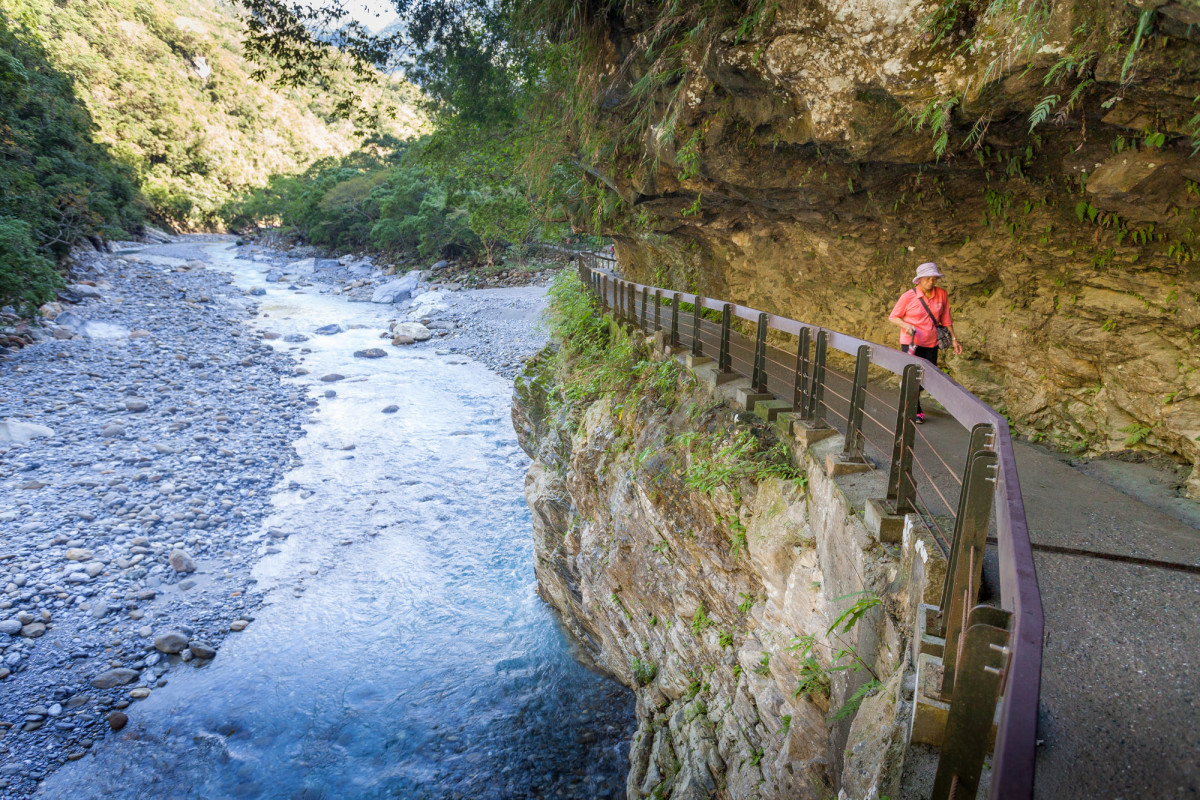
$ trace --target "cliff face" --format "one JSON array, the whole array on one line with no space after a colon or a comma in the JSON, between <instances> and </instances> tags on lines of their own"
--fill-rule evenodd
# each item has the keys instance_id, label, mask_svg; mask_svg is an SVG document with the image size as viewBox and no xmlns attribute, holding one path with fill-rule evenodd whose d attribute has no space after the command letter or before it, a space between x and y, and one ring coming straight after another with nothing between
<instances>
[{"instance_id":1,"label":"cliff face","mask_svg":"<svg viewBox=\"0 0 1200 800\"><path fill-rule=\"evenodd\" d=\"M687 26L635 4L603 21L601 118L615 131L640 115L653 121L605 168L620 201L603 226L616 237L622 269L634 280L694 290L894 345L896 332L885 319L919 263L932 259L943 265L964 357L947 359L950 374L1011 417L1021 432L1080 454L1151 448L1195 465L1187 489L1200 499L1200 224L1200 157L1190 157L1200 128L1200 34L1200 7L1194 1L962 2L809 0L755 5L719 35L689 37ZM665 75L650 95L639 89L656 75Z\"/></svg>"},{"instance_id":2,"label":"cliff face","mask_svg":"<svg viewBox=\"0 0 1200 800\"><path fill-rule=\"evenodd\" d=\"M538 588L599 668L636 690L639 727L631 747L629 798L824 798L842 789L848 798L893 793L900 778L911 690L905 649L917 606L939 567L919 557L915 539L905 549L887 548L869 536L841 488L825 475L816 456L788 453L768 427L709 394L671 361L633 360L631 378L615 389L582 396L577 386L600 370L547 352L531 363L517 383L513 415L520 442L533 459L525 490L533 514ZM862 619L830 629L835 619L856 605Z\"/></svg>"}]
</instances>

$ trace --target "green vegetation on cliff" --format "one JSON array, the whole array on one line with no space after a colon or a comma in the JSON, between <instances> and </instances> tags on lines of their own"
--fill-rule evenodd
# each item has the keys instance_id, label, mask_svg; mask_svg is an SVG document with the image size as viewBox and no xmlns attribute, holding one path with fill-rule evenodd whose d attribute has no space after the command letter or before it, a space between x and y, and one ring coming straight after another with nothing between
<instances>
[{"instance_id":1,"label":"green vegetation on cliff","mask_svg":"<svg viewBox=\"0 0 1200 800\"><path fill-rule=\"evenodd\" d=\"M56 68L37 38L0 15L0 305L11 303L34 307L52 298L58 280L49 259L64 254L80 236L116 236L141 225L142 211L132 170L114 158L107 148L94 142L92 119L75 94L73 81Z\"/></svg>"}]
</instances>

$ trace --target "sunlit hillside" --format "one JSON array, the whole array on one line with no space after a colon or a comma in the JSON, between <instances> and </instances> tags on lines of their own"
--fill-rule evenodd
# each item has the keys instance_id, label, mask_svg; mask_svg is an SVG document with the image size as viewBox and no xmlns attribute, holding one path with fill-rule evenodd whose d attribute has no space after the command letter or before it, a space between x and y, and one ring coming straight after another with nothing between
<instances>
[{"instance_id":1,"label":"sunlit hillside","mask_svg":"<svg viewBox=\"0 0 1200 800\"><path fill-rule=\"evenodd\" d=\"M243 59L237 5L221 0L94 0L59 3L52 0L0 0L0 8L20 36L36 36L52 67L70 79L96 126L95 139L108 148L115 159L134 169L153 216L188 230L218 225L218 211L235 193L265 183L269 175L300 172L320 157L345 155L360 143L363 135L349 121L333 118L334 100L316 88L277 91L249 77L255 66ZM425 122L413 104L414 89L398 81L364 95L362 108L375 117L385 105L394 108L396 118L384 120L383 130L404 138L420 130ZM331 75L330 84L342 85L346 79Z\"/></svg>"}]
</instances>

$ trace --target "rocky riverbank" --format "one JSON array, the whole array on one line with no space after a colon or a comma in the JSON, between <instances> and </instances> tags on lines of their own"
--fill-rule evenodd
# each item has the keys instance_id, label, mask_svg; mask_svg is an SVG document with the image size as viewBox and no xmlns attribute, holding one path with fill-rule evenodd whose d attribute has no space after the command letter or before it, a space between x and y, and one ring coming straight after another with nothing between
<instances>
[{"instance_id":1,"label":"rocky riverbank","mask_svg":"<svg viewBox=\"0 0 1200 800\"><path fill-rule=\"evenodd\" d=\"M244 291L204 261L208 254L191 239L124 255L92 254L81 258L70 296L80 302L50 309L54 322L29 334L35 344L7 354L0 367L0 617L0 797L28 797L47 774L124 726L127 707L165 685L178 669L206 668L227 636L250 625L263 597L250 573L256 561L293 532L265 527L272 491L297 460L292 447L315 400L286 377L304 373L287 353L304 345L246 326L260 311L255 291ZM419 277L397 307L396 323L411 322L429 333L421 347L470 355L509 375L544 341L530 323L540 311L544 288L529 286L469 293ZM301 260L260 248L242 248L241 254L274 263L297 290L368 294L393 277L337 260L302 277L284 273Z\"/></svg>"}]
</instances>

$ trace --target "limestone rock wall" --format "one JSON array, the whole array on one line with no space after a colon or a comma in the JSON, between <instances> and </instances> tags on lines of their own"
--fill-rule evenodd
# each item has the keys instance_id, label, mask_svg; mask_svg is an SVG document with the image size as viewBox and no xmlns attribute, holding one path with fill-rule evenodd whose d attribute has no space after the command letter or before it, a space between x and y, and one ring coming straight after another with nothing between
<instances>
[{"instance_id":1,"label":"limestone rock wall","mask_svg":"<svg viewBox=\"0 0 1200 800\"><path fill-rule=\"evenodd\" d=\"M945 363L954 378L1007 414L1021 432L1079 454L1149 449L1195 465L1187 490L1200 499L1200 156L1191 156L1200 125L1200 30L1193 0L961 3L920 0L794 0L757 8L751 24L690 42L681 33L677 76L648 100L636 98L636 82L665 63L661 48L650 54L651 31L662 32L664 19L633 3L607 18L605 119L615 126L644 113L657 121L609 168L622 202L602 226L618 240L617 255L628 278L675 288L686 288L891 344L897 341L886 315L923 260L941 263L965 355Z\"/></svg>"},{"instance_id":2,"label":"limestone rock wall","mask_svg":"<svg viewBox=\"0 0 1200 800\"><path fill-rule=\"evenodd\" d=\"M761 425L689 384L680 403L665 407L647 402L615 408L611 396L580 404L566 401L545 358L538 358L517 381L513 417L519 440L534 460L527 477L526 496L533 513L538 588L598 668L636 690L639 727L632 743L628 798L827 798L841 789L849 799L895 794L906 739L907 705L903 677L911 671L906 651L917 605L940 579L941 563L928 563L929 547L886 548L868 535L848 495L818 465L824 454L798 453L808 480L728 478L710 493L690 486L685 478L698 437L727 437L756 424L760 435L773 435ZM849 631L827 634L831 622L867 591L883 600ZM831 720L855 690L876 677L880 683L855 714ZM808 693L797 689L817 664L829 683ZM837 652L853 648L866 669L826 672L831 665L854 662ZM811 636L811 655L796 644Z\"/></svg>"}]
</instances>

